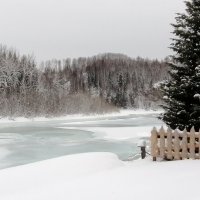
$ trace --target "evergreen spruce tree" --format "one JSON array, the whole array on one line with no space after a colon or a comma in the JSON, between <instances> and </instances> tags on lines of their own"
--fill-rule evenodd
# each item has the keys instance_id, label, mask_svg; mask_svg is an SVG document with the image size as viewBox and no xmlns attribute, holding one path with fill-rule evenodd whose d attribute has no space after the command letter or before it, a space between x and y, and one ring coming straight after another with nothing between
<instances>
[{"instance_id":1,"label":"evergreen spruce tree","mask_svg":"<svg viewBox=\"0 0 200 200\"><path fill-rule=\"evenodd\" d=\"M200 0L193 0L189 1L186 1L186 12L182 14L178 13L176 17L176 23L172 25L174 29L173 33L174 37L172 40L171 48L175 54L171 58L169 63L170 67L170 71L169 71L171 78L170 80L162 83L161 88L164 94L163 98L165 102L163 106L165 111L160 117L167 125L173 129L177 128L181 130L185 129L190 130L194 126L196 131L199 131L200 127Z\"/></svg>"}]
</instances>

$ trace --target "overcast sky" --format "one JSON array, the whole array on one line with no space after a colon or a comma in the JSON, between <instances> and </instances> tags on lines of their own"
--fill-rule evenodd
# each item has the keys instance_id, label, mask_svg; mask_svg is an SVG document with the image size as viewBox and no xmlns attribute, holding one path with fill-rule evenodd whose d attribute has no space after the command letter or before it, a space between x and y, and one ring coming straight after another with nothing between
<instances>
[{"instance_id":1,"label":"overcast sky","mask_svg":"<svg viewBox=\"0 0 200 200\"><path fill-rule=\"evenodd\" d=\"M184 5L183 0L0 0L0 43L4 44L10 47L14 47L22 53L29 54L34 54L37 60L41 61L47 59L86 56L90 56L101 53L107 52L122 53L134 57L139 56L153 58L163 58L170 54L168 47L170 43L170 31L172 30L169 23L174 22L175 13L184 11Z\"/></svg>"}]
</instances>

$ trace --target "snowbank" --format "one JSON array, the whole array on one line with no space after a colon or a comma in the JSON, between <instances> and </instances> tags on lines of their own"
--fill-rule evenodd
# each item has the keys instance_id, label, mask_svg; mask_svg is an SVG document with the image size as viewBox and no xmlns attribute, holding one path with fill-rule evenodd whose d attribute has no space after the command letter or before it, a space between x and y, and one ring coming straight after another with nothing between
<instances>
[{"instance_id":1,"label":"snowbank","mask_svg":"<svg viewBox=\"0 0 200 200\"><path fill-rule=\"evenodd\" d=\"M97 117L93 116L94 117L89 116L91 117L87 117L87 121L79 121L71 122L64 123L65 127L58 127L56 128L69 129L76 129L85 131L89 131L94 133L95 137L98 137L103 138L107 140L125 140L133 138L145 137L149 137L153 127L152 123L149 127L149 125L145 125L138 124L134 127L132 126L128 127L130 126L124 127L126 126L118 127L103 127L105 126L93 127L89 125L97 125L97 120L96 122ZM115 117L132 115L136 115L138 116L134 118L135 117L131 118L137 120L140 118L138 115L143 115L156 114L162 113L162 111L156 111L136 110L121 110L121 112L117 114L111 114L107 116L108 118L101 121L102 122L106 122L106 120L113 116ZM124 119L118 119L114 119L116 126L117 124L116 122L120 122L122 120L124 121ZM160 122L159 123L156 127L159 128L162 126L166 126ZM88 128L86 125L88 125L89 124ZM99 118L101 117L103 116L99 116ZM106 114L105 116L102 117L106 117Z\"/></svg>"},{"instance_id":2,"label":"snowbank","mask_svg":"<svg viewBox=\"0 0 200 200\"><path fill-rule=\"evenodd\" d=\"M90 131L98 133L96 135L105 138L103 139L112 140L118 140L122 141L123 140L127 140L133 138L149 137L152 129L152 126L145 126L141 127L132 127L114 128L98 128L90 129Z\"/></svg>"},{"instance_id":3,"label":"snowbank","mask_svg":"<svg viewBox=\"0 0 200 200\"><path fill-rule=\"evenodd\" d=\"M199 200L199 191L198 181L200 177L200 161L186 160L188 161L160 162L153 162L149 160L140 160L128 163L124 163L118 159L114 154L108 153L88 153L86 154L72 155L31 164L3 170L0 171L0 200L56 200L54 199L64 200L123 200L175 200L179 199L184 200Z\"/></svg>"},{"instance_id":4,"label":"snowbank","mask_svg":"<svg viewBox=\"0 0 200 200\"><path fill-rule=\"evenodd\" d=\"M162 112L162 110L156 110L158 111L150 110L133 110L129 109L131 110L120 110L120 112L116 112L105 114L95 114L87 115L81 114L69 115L58 117L49 117L51 118L44 117L26 118L25 117L7 118L0 118L0 123L5 123L20 122L24 122L39 121L43 121L60 120L64 120L80 119L98 119L104 117L112 117L121 116L125 116L133 114L157 114Z\"/></svg>"},{"instance_id":5,"label":"snowbank","mask_svg":"<svg viewBox=\"0 0 200 200\"><path fill-rule=\"evenodd\" d=\"M111 127L78 127L78 130L88 131L93 132L93 133L95 136L95 138L99 138L109 140L120 140L118 141L126 140L134 138L149 137L150 137L152 126L144 126L140 127ZM77 127L60 127L58 128L67 129L77 129ZM160 125L158 125L157 128L160 128Z\"/></svg>"},{"instance_id":6,"label":"snowbank","mask_svg":"<svg viewBox=\"0 0 200 200\"><path fill-rule=\"evenodd\" d=\"M69 183L74 180L90 176L93 174L97 174L100 172L107 171L115 168L124 166L124 163L118 159L116 155L111 153L87 153L81 154L67 156L38 162L26 165L0 170L0 199L3 200L5 199L22 200L24 195L29 195L24 199L37 199L36 197L30 198L34 193L38 196L40 196L40 192L47 196L46 191L51 197L51 192L49 191L57 192L59 187L62 187L61 183L63 182L64 185ZM45 198L38 198L42 200L47 199ZM47 198L49 200L54 198Z\"/></svg>"}]
</instances>

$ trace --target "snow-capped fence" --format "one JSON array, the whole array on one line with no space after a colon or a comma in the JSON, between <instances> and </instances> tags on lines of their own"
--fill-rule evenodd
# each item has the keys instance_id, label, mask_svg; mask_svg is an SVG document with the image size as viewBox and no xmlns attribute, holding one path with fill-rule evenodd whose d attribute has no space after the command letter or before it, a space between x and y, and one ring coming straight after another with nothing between
<instances>
[{"instance_id":1,"label":"snow-capped fence","mask_svg":"<svg viewBox=\"0 0 200 200\"><path fill-rule=\"evenodd\" d=\"M177 130L172 131L169 127L166 131L163 127L159 130L155 129L154 127L151 133L151 154L155 162L157 158L160 158L168 160L172 160L193 159L200 159L200 130L199 132L195 132L194 128L192 128L189 133L185 130L181 132Z\"/></svg>"}]
</instances>

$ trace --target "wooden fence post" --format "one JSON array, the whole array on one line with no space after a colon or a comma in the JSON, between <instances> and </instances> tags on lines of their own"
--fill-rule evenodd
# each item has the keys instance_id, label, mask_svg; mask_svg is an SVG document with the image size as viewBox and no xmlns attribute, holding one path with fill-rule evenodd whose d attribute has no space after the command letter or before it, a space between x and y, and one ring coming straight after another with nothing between
<instances>
[{"instance_id":1,"label":"wooden fence post","mask_svg":"<svg viewBox=\"0 0 200 200\"><path fill-rule=\"evenodd\" d=\"M189 142L190 146L189 144L190 149L189 147L190 151L190 157L191 159L195 159L195 130L193 126L192 129L190 131L190 144Z\"/></svg>"},{"instance_id":2,"label":"wooden fence post","mask_svg":"<svg viewBox=\"0 0 200 200\"><path fill-rule=\"evenodd\" d=\"M198 157L200 160L200 131L199 129L198 136Z\"/></svg>"},{"instance_id":3,"label":"wooden fence post","mask_svg":"<svg viewBox=\"0 0 200 200\"><path fill-rule=\"evenodd\" d=\"M173 159L172 152L172 142L173 144L172 137L172 131L168 126L167 133L167 159L172 160Z\"/></svg>"},{"instance_id":4,"label":"wooden fence post","mask_svg":"<svg viewBox=\"0 0 200 200\"><path fill-rule=\"evenodd\" d=\"M187 131L185 128L182 134L182 143L181 144L182 152L181 157L182 155L182 159L187 159L188 157L188 142L187 137L188 139Z\"/></svg>"},{"instance_id":5,"label":"wooden fence post","mask_svg":"<svg viewBox=\"0 0 200 200\"><path fill-rule=\"evenodd\" d=\"M165 157L165 131L163 127L163 125L159 131L160 139L160 157L164 159Z\"/></svg>"},{"instance_id":6,"label":"wooden fence post","mask_svg":"<svg viewBox=\"0 0 200 200\"><path fill-rule=\"evenodd\" d=\"M179 134L177 130L175 130L174 133L175 136L173 137L175 137L174 142L174 159L176 160L180 160L180 145Z\"/></svg>"},{"instance_id":7,"label":"wooden fence post","mask_svg":"<svg viewBox=\"0 0 200 200\"><path fill-rule=\"evenodd\" d=\"M157 131L155 127L154 127L152 131L151 132L151 154L153 158L153 161L156 161L157 152L158 148L157 143L158 142L157 135Z\"/></svg>"}]
</instances>

